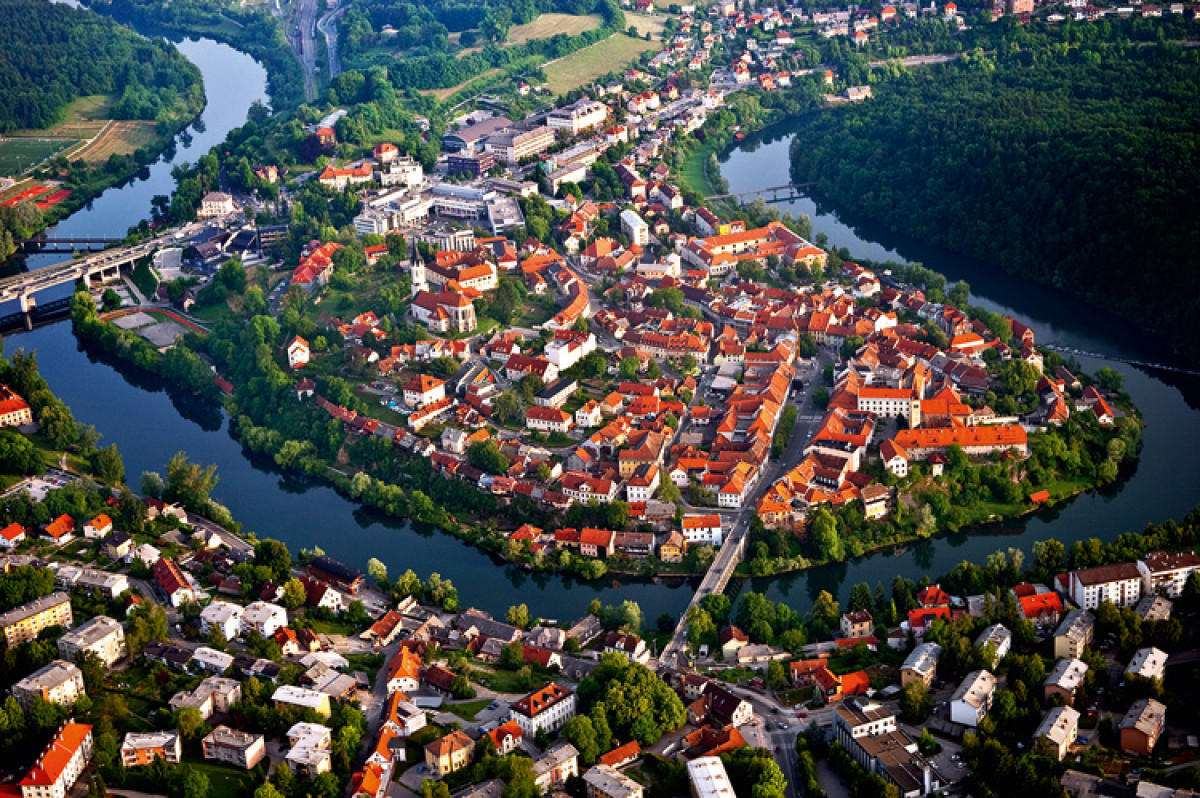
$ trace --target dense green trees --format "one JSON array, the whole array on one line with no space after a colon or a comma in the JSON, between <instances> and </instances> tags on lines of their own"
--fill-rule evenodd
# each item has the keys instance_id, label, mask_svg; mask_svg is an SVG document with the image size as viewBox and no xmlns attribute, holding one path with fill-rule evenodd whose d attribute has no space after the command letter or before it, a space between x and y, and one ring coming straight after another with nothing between
<instances>
[{"instance_id":1,"label":"dense green trees","mask_svg":"<svg viewBox=\"0 0 1200 798\"><path fill-rule=\"evenodd\" d=\"M1114 25L1067 26L1053 33L1001 23L994 34L995 53L978 50L946 68L914 70L877 89L874 101L821 114L799 129L791 147L795 179L819 182L823 191L846 207L862 212L909 236L934 242L997 264L1014 273L1079 294L1128 316L1135 323L1183 333L1181 341L1200 330L1200 233L1192 223L1200 206L1193 188L1200 179L1198 53L1164 42L1143 47L1123 39L1125 28Z\"/></svg>"},{"instance_id":2,"label":"dense green trees","mask_svg":"<svg viewBox=\"0 0 1200 798\"><path fill-rule=\"evenodd\" d=\"M605 719L615 738L623 741L636 740L644 747L656 742L664 733L679 728L687 721L686 710L678 695L664 682L645 666L627 661L623 656L609 653L603 656L599 665L580 685L578 692L583 710ZM581 736L587 730L577 730ZM602 753L608 747L600 746Z\"/></svg>"},{"instance_id":3,"label":"dense green trees","mask_svg":"<svg viewBox=\"0 0 1200 798\"><path fill-rule=\"evenodd\" d=\"M198 107L201 89L198 70L168 43L144 38L104 17L65 5L34 0L10 0L0 5L0 51L6 55L0 65L0 134L16 129L47 127L59 122L66 107L76 97L101 94L117 97L111 111L117 118L154 120L168 123L189 108Z\"/></svg>"}]
</instances>

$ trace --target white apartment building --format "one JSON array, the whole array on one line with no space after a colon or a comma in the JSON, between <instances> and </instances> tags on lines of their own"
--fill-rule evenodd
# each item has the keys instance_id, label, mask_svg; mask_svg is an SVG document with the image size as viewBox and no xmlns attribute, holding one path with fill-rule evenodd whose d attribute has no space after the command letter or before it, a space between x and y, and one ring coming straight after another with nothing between
<instances>
[{"instance_id":1,"label":"white apartment building","mask_svg":"<svg viewBox=\"0 0 1200 798\"><path fill-rule=\"evenodd\" d=\"M92 729L90 725L67 722L57 731L28 772L18 785L22 798L66 798L91 760L93 748Z\"/></svg>"},{"instance_id":2,"label":"white apartment building","mask_svg":"<svg viewBox=\"0 0 1200 798\"><path fill-rule=\"evenodd\" d=\"M650 232L648 224L634 210L626 209L620 213L620 221L622 233L628 237L632 244L643 246L648 245Z\"/></svg>"},{"instance_id":3,"label":"white apartment building","mask_svg":"<svg viewBox=\"0 0 1200 798\"><path fill-rule=\"evenodd\" d=\"M257 601L247 606L242 617L242 624L244 632L255 631L265 637L270 637L279 629L286 626L288 622L287 612L284 608L273 603L262 601Z\"/></svg>"},{"instance_id":4,"label":"white apartment building","mask_svg":"<svg viewBox=\"0 0 1200 798\"><path fill-rule=\"evenodd\" d=\"M1145 594L1161 594L1172 599L1176 598L1181 594L1186 583L1191 574L1200 569L1200 557L1194 551L1170 552L1157 551L1149 553L1141 560L1137 562L1137 568L1143 579L1143 590Z\"/></svg>"},{"instance_id":5,"label":"white apartment building","mask_svg":"<svg viewBox=\"0 0 1200 798\"><path fill-rule=\"evenodd\" d=\"M862 411L868 411L882 417L907 418L911 417L915 400L911 389L897 389L868 386L863 386L859 391L857 399L857 410Z\"/></svg>"},{"instance_id":6,"label":"white apartment building","mask_svg":"<svg viewBox=\"0 0 1200 798\"><path fill-rule=\"evenodd\" d=\"M513 704L510 711L510 716L521 728L528 739L532 739L540 731L550 732L558 730L571 718L576 715L576 697L573 691L554 683L552 683L529 694Z\"/></svg>"},{"instance_id":7,"label":"white apartment building","mask_svg":"<svg viewBox=\"0 0 1200 798\"><path fill-rule=\"evenodd\" d=\"M568 130L572 136L578 135L582 132L601 125L607 120L609 113L608 107L597 101L585 98L569 105L550 112L545 123L551 128Z\"/></svg>"},{"instance_id":8,"label":"white apartment building","mask_svg":"<svg viewBox=\"0 0 1200 798\"><path fill-rule=\"evenodd\" d=\"M1120 608L1133 606L1141 599L1143 584L1143 576L1137 564L1129 562L1070 571L1070 598L1078 606L1084 609L1096 609L1102 602L1107 601Z\"/></svg>"},{"instance_id":9,"label":"white apartment building","mask_svg":"<svg viewBox=\"0 0 1200 798\"><path fill-rule=\"evenodd\" d=\"M61 660L55 660L32 674L17 682L11 689L12 695L25 709L29 709L38 698L50 703L69 707L73 706L80 697L86 695L82 674L79 668L72 663Z\"/></svg>"},{"instance_id":10,"label":"white apartment building","mask_svg":"<svg viewBox=\"0 0 1200 798\"><path fill-rule=\"evenodd\" d=\"M225 601L217 600L208 605L201 611L200 618L202 632L207 635L215 628L219 628L227 641L232 641L239 637L242 631L244 607Z\"/></svg>"},{"instance_id":11,"label":"white apartment building","mask_svg":"<svg viewBox=\"0 0 1200 798\"><path fill-rule=\"evenodd\" d=\"M967 675L951 697L951 718L953 722L976 728L989 711L996 687L996 678L987 670L977 670Z\"/></svg>"},{"instance_id":12,"label":"white apartment building","mask_svg":"<svg viewBox=\"0 0 1200 798\"><path fill-rule=\"evenodd\" d=\"M1065 756L1077 736L1080 714L1073 707L1059 706L1050 709L1045 715L1035 733L1035 743L1043 752L1054 756L1061 761Z\"/></svg>"},{"instance_id":13,"label":"white apartment building","mask_svg":"<svg viewBox=\"0 0 1200 798\"><path fill-rule=\"evenodd\" d=\"M997 623L986 628L975 641L976 647L982 648L990 643L996 653L990 667L996 667L1011 649L1012 635L1011 631L1001 624Z\"/></svg>"},{"instance_id":14,"label":"white apartment building","mask_svg":"<svg viewBox=\"0 0 1200 798\"><path fill-rule=\"evenodd\" d=\"M94 653L107 668L111 668L114 663L126 655L127 651L123 627L118 621L106 616L97 616L63 635L57 642L59 652L63 659L74 662L82 651Z\"/></svg>"}]
</instances>

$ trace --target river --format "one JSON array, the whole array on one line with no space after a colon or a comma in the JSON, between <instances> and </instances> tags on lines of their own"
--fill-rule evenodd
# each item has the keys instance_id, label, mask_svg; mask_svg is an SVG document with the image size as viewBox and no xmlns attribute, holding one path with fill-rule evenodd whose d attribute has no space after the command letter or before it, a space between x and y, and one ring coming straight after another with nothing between
<instances>
[{"instance_id":1,"label":"river","mask_svg":"<svg viewBox=\"0 0 1200 798\"><path fill-rule=\"evenodd\" d=\"M95 356L81 349L69 324L60 323L5 338L6 352L21 347L37 351L43 375L80 421L95 425L106 443L117 443L133 485L144 470L160 470L174 453L182 450L199 462L217 464L221 480L214 493L251 532L285 541L292 551L319 545L329 554L362 568L369 557L379 557L394 576L409 567L422 577L436 571L456 584L462 604L502 614L508 606L524 601L535 615L565 620L577 617L594 597L611 604L628 598L639 603L650 625L661 613L679 614L692 594L681 580L583 583L553 575L534 575L494 562L490 557L446 534L421 530L361 508L322 485L278 472L269 460L248 456L231 436L223 415L171 394L159 381L125 365ZM1200 439L1200 414L1194 408L1200 389L1194 380L1180 383L1116 364L1148 419L1142 465L1114 495L1090 495L1027 520L976 533L942 537L909 547L903 555L880 554L843 564L751 583L803 611L822 588L844 597L856 581L889 583L897 572L912 577L940 573L962 559L983 560L995 547L1022 546L1051 535L1068 542L1094 534L1107 538L1149 522L1181 516L1200 500L1200 471L1192 465L1191 446ZM110 190L60 224L50 234L119 235L149 213L151 197L171 192L171 166L185 160L194 161L244 120L251 102L265 99L265 72L249 57L213 40L180 41L180 50L202 70L209 102L199 121L178 136L173 147L129 184ZM1116 322L1083 306L957 259L943 257L847 223L803 200L795 208L813 216L814 228L862 258L907 257L971 282L978 303L1006 311L1034 326L1040 339L1096 351L1145 356L1154 352ZM787 136L770 141L753 140L726 160L725 173L734 191L775 184L787 165ZM43 255L28 260L33 269L54 262L57 256Z\"/></svg>"}]
</instances>

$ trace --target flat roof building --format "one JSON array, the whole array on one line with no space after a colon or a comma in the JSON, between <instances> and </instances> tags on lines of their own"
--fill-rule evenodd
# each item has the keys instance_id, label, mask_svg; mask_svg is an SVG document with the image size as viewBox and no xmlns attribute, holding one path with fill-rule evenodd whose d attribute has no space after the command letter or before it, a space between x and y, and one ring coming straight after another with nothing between
<instances>
[{"instance_id":1,"label":"flat roof building","mask_svg":"<svg viewBox=\"0 0 1200 798\"><path fill-rule=\"evenodd\" d=\"M24 604L0 615L0 627L10 648L37 638L41 631L52 626L61 626L69 628L73 625L73 617L68 593L59 591Z\"/></svg>"}]
</instances>

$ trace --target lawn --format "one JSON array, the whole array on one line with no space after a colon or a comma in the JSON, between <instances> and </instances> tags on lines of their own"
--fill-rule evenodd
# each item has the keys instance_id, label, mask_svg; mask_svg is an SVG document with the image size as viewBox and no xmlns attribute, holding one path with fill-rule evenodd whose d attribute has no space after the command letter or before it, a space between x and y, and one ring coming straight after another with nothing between
<instances>
[{"instance_id":1,"label":"lawn","mask_svg":"<svg viewBox=\"0 0 1200 798\"><path fill-rule=\"evenodd\" d=\"M488 699L480 699L457 704L446 704L444 707L445 710L467 721L473 722L476 718L477 713L487 707L492 702Z\"/></svg>"},{"instance_id":2,"label":"lawn","mask_svg":"<svg viewBox=\"0 0 1200 798\"><path fill-rule=\"evenodd\" d=\"M206 794L206 798L239 798L244 795L251 795L258 785L253 773L227 766L223 766L200 760L185 758L184 763L187 769L205 774L209 781L209 788Z\"/></svg>"},{"instance_id":3,"label":"lawn","mask_svg":"<svg viewBox=\"0 0 1200 798\"><path fill-rule=\"evenodd\" d=\"M65 139L21 138L7 138L0 141L0 175L13 176L24 172L73 144L75 140Z\"/></svg>"},{"instance_id":4,"label":"lawn","mask_svg":"<svg viewBox=\"0 0 1200 798\"><path fill-rule=\"evenodd\" d=\"M500 693L515 694L523 694L529 692L531 687L522 682L519 672L507 670L493 670L473 669L468 677L473 681ZM543 680L536 671L533 675L533 688L542 683Z\"/></svg>"},{"instance_id":5,"label":"lawn","mask_svg":"<svg viewBox=\"0 0 1200 798\"><path fill-rule=\"evenodd\" d=\"M679 181L682 187L693 191L702 196L708 197L719 193L712 185L708 177L706 166L710 158L716 151L715 146L710 143L704 143L697 146L688 154L679 172Z\"/></svg>"},{"instance_id":6,"label":"lawn","mask_svg":"<svg viewBox=\"0 0 1200 798\"><path fill-rule=\"evenodd\" d=\"M590 82L607 73L622 70L643 52L661 49L661 43L631 38L624 34L614 34L605 40L545 65L543 70L547 78L547 89L556 94L564 94Z\"/></svg>"},{"instance_id":7,"label":"lawn","mask_svg":"<svg viewBox=\"0 0 1200 798\"><path fill-rule=\"evenodd\" d=\"M514 26L510 29L507 41L507 45L519 45L533 40L549 38L558 34L573 36L600 27L603 21L599 15L575 15L559 13L545 13L528 23Z\"/></svg>"},{"instance_id":8,"label":"lawn","mask_svg":"<svg viewBox=\"0 0 1200 798\"><path fill-rule=\"evenodd\" d=\"M110 113L113 98L108 95L90 95L76 98L65 109L62 121L51 128L23 130L14 134L20 136L50 136L66 138L90 138L102 129L105 123L111 118Z\"/></svg>"}]
</instances>

